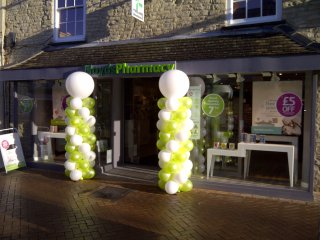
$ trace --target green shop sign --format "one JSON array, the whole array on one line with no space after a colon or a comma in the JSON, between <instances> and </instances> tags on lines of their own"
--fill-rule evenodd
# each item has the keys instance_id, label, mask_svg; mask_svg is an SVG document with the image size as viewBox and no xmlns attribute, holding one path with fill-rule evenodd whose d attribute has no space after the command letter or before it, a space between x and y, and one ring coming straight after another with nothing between
<instances>
[{"instance_id":1,"label":"green shop sign","mask_svg":"<svg viewBox=\"0 0 320 240\"><path fill-rule=\"evenodd\" d=\"M155 63L133 64L121 63L117 63L119 64L96 65L85 65L85 72L91 75L105 76L108 75L129 74L136 74L157 73L161 73L166 72L166 71L175 69L175 63L163 63L161 64Z\"/></svg>"}]
</instances>

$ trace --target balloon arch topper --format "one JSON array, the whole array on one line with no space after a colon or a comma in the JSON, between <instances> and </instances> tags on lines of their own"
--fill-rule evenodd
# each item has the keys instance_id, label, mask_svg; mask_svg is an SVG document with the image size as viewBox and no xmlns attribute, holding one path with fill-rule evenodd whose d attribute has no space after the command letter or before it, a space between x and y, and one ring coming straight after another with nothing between
<instances>
[{"instance_id":1,"label":"balloon arch topper","mask_svg":"<svg viewBox=\"0 0 320 240\"><path fill-rule=\"evenodd\" d=\"M160 151L158 155L159 160L158 162L161 169L158 174L159 179L158 184L160 188L164 190L169 194L174 194L181 191L184 192L192 190L193 184L189 179L193 165L192 161L189 159L191 150L193 149L193 143L190 139L191 135L191 131L194 125L193 121L190 119L191 113L192 100L188 97L183 97L187 94L190 85L188 76L183 72L179 70L170 70L161 75L159 82L160 91L165 98L160 98L157 103L160 110L158 115L159 119L157 123L157 127L159 131L159 138L157 142L157 147Z\"/></svg>"},{"instance_id":2,"label":"balloon arch topper","mask_svg":"<svg viewBox=\"0 0 320 240\"><path fill-rule=\"evenodd\" d=\"M66 136L66 144L65 148L66 152L66 160L64 164L65 168L65 173L71 180L76 181L84 179L90 179L94 177L95 173L94 168L96 155L94 151L96 139L94 126L96 121L95 117L93 116L94 112L95 100L89 96L91 95L94 89L94 82L91 76L84 72L75 72L70 74L66 80L66 89L70 96L67 100L68 107L65 110L67 127L65 128Z\"/></svg>"}]
</instances>

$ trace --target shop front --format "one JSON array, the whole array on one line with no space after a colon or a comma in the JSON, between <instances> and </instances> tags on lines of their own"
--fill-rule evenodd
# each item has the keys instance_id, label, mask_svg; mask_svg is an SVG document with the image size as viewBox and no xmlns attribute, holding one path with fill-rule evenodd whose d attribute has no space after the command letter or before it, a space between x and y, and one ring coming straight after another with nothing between
<instances>
[{"instance_id":1,"label":"shop front","mask_svg":"<svg viewBox=\"0 0 320 240\"><path fill-rule=\"evenodd\" d=\"M118 55L101 57L101 52L110 53L115 46L106 44L82 48L81 54L77 57L77 48L68 48L58 51L48 51L25 63L0 71L4 92L3 99L4 127L16 127L19 131L25 156L28 162L62 164L65 159L64 143L65 111L67 95L64 84L66 77L74 71L85 71L95 79L95 89L93 96L96 100L97 166L107 173L115 169L135 169L142 173L148 172L156 176L159 169L157 143L159 136L157 126L159 108L156 103L162 96L159 90L158 81L163 72L174 69L184 71L190 79L190 89L188 94L193 100L192 116L195 126L192 136L194 145L190 158L193 162L193 176L196 186L223 190L274 196L305 199L312 198L314 179L313 169L314 165L317 88L320 55L315 50L307 50L296 43L286 41L287 36L276 36L277 41L283 40L289 49L271 48L270 52L263 48L275 40L274 35L260 36L260 31L256 38L264 41L261 46L251 46L255 49L260 48L259 54L250 51L248 42L246 51L225 50L234 39L227 36L224 40L215 36L207 36L197 39L172 40L135 43L141 54L129 44L125 44L118 48ZM257 43L246 36L241 41ZM67 56L72 54L77 63L68 60ZM52 54L52 62L44 64L43 59L49 59ZM225 48L217 48L217 39ZM243 43L238 41L238 47ZM66 59L62 66L62 59Z\"/></svg>"}]
</instances>

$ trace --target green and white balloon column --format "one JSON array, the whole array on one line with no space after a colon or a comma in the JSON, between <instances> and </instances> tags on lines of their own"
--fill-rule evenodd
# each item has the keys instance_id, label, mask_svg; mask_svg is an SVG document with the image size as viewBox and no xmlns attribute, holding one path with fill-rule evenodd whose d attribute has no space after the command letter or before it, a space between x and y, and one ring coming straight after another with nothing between
<instances>
[{"instance_id":1,"label":"green and white balloon column","mask_svg":"<svg viewBox=\"0 0 320 240\"><path fill-rule=\"evenodd\" d=\"M93 115L95 110L94 111L95 100L89 96L91 95L94 89L94 82L91 76L84 72L75 72L70 74L66 80L66 89L70 96L67 102L68 106L65 111L67 116L66 120L67 126L65 129L66 135L66 144L65 148L67 161L64 163L66 175L70 177L71 180L76 181L84 179L90 179L94 177L95 173L94 168L96 155L94 151L95 147L96 137L94 133L96 128L94 127L96 120Z\"/></svg>"},{"instance_id":2,"label":"green and white balloon column","mask_svg":"<svg viewBox=\"0 0 320 240\"><path fill-rule=\"evenodd\" d=\"M193 143L190 139L192 129L194 125L193 121L190 119L191 113L192 100L188 97L184 97L188 91L190 85L188 76L183 72L179 70L171 70L162 74L159 81L159 85L160 91L165 98L160 98L158 101L158 107L161 109L158 115L159 119L157 123L157 127L159 131L159 138L157 142L157 146L160 151L158 155L159 161L159 165L161 169L158 174L159 178L158 184L160 188L164 190L169 194L174 194L181 191L190 191L193 187L192 182L188 179L190 178L193 165L192 161L189 159L191 151L193 147Z\"/></svg>"}]
</instances>

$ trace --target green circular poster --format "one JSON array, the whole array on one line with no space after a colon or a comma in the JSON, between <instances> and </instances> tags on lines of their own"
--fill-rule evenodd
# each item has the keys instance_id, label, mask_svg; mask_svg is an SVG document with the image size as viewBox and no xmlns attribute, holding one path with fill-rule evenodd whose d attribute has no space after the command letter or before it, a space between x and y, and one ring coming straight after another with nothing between
<instances>
[{"instance_id":1,"label":"green circular poster","mask_svg":"<svg viewBox=\"0 0 320 240\"><path fill-rule=\"evenodd\" d=\"M224 108L224 101L222 97L220 95L216 94L209 94L203 99L202 104L202 109L204 113L208 116L213 117L217 117L223 112Z\"/></svg>"}]
</instances>

